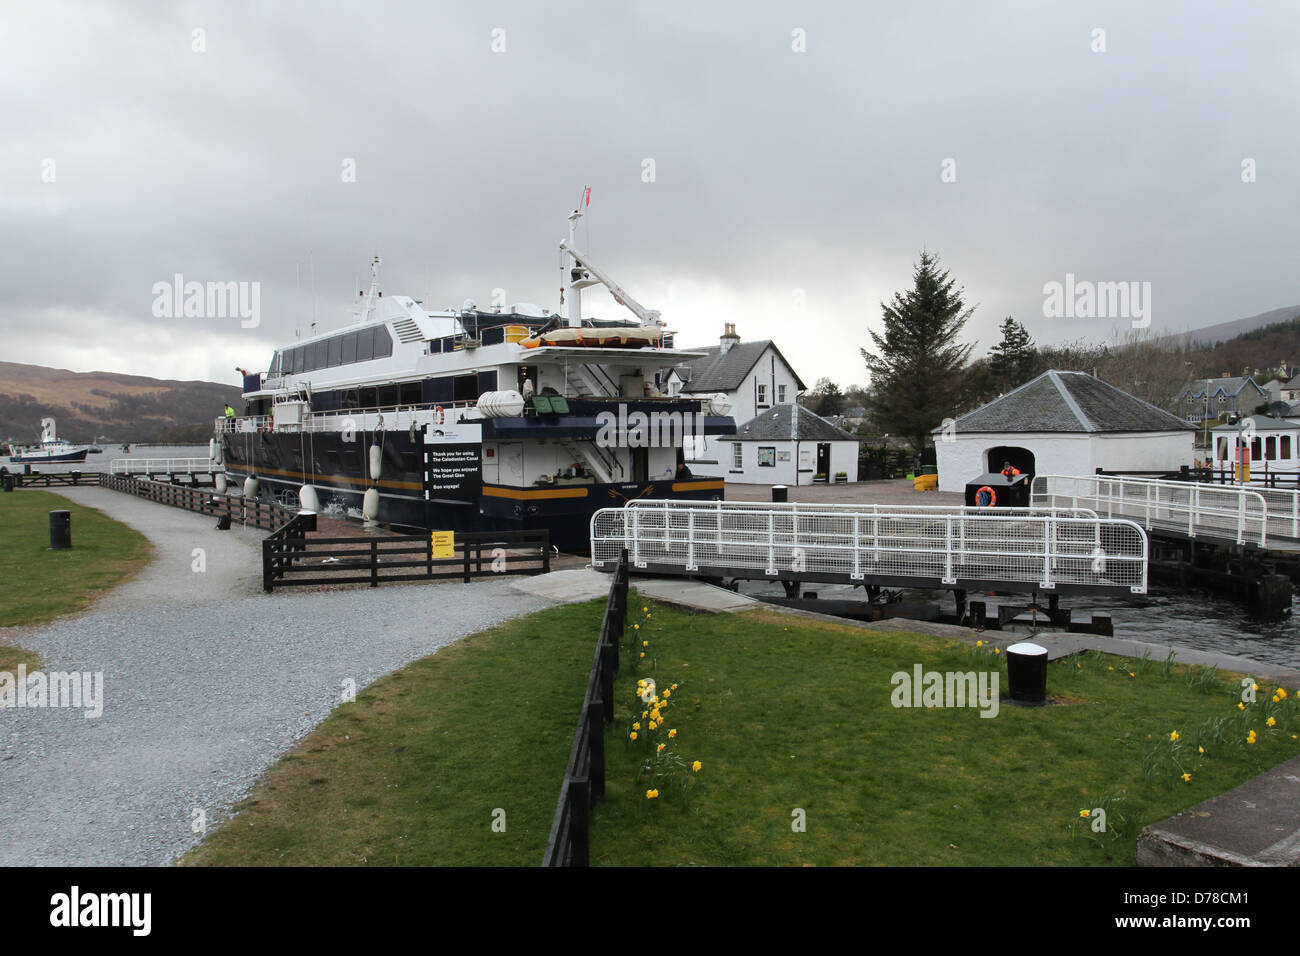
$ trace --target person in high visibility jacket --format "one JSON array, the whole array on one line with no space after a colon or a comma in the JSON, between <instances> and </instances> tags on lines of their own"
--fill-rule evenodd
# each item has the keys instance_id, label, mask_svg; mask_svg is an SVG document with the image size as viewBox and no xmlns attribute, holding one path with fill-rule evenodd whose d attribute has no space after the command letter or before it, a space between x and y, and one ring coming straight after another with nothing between
<instances>
[{"instance_id":1,"label":"person in high visibility jacket","mask_svg":"<svg viewBox=\"0 0 1300 956\"><path fill-rule=\"evenodd\" d=\"M1009 462L1005 462L1001 474L1008 479L1012 479L1020 475L1022 473Z\"/></svg>"}]
</instances>

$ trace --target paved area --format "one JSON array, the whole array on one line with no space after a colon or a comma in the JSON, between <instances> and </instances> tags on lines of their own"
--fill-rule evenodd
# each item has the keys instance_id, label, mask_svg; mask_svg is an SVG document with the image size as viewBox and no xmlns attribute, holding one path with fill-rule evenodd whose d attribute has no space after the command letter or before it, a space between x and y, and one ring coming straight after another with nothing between
<instances>
[{"instance_id":1,"label":"paved area","mask_svg":"<svg viewBox=\"0 0 1300 956\"><path fill-rule=\"evenodd\" d=\"M17 708L0 710L0 806L4 825L0 865L164 865L201 840L194 826L216 824L278 758L329 714L353 685L358 691L380 677L483 628L550 605L549 598L517 592L508 580L400 585L312 593L260 592L260 532L215 531L216 520L105 489L66 489L67 498L95 508L146 533L156 549L150 566L84 612L40 627L6 629L0 637L42 655L44 672L102 672L102 716L87 720L84 708Z\"/></svg>"},{"instance_id":2,"label":"paved area","mask_svg":"<svg viewBox=\"0 0 1300 956\"><path fill-rule=\"evenodd\" d=\"M1259 775L1236 788L1144 829L1138 840L1137 859L1141 866L1300 866L1300 757L1295 757Z\"/></svg>"}]
</instances>

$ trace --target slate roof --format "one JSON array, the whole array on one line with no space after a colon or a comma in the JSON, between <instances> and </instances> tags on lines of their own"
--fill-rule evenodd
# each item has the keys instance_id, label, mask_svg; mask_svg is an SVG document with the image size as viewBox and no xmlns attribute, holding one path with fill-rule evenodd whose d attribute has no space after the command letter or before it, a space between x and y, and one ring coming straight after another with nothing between
<instances>
[{"instance_id":1,"label":"slate roof","mask_svg":"<svg viewBox=\"0 0 1300 956\"><path fill-rule=\"evenodd\" d=\"M1261 415L1245 416L1243 421L1247 418L1253 421L1255 432L1284 431L1295 431L1300 425L1293 417L1277 418ZM1241 423L1220 425L1210 429L1211 433L1238 434L1242 428Z\"/></svg>"},{"instance_id":2,"label":"slate roof","mask_svg":"<svg viewBox=\"0 0 1300 956\"><path fill-rule=\"evenodd\" d=\"M718 344L704 349L707 354L683 364L675 369L684 383L683 390L689 392L707 392L732 391L738 388L767 348L771 346L788 368L789 364L770 339L752 342L741 342L734 345L723 355ZM791 367L799 391L807 388Z\"/></svg>"},{"instance_id":3,"label":"slate roof","mask_svg":"<svg viewBox=\"0 0 1300 956\"><path fill-rule=\"evenodd\" d=\"M1252 378L1240 377L1220 377L1222 378L1196 380L1187 386L1183 394L1190 394L1196 397L1206 394L1207 390L1210 395L1216 395L1221 389L1226 395L1235 396L1249 383L1264 392Z\"/></svg>"},{"instance_id":4,"label":"slate roof","mask_svg":"<svg viewBox=\"0 0 1300 956\"><path fill-rule=\"evenodd\" d=\"M1049 370L1031 381L956 420L956 434L1003 432L1091 433L1112 432L1164 432L1194 430L1195 426L1176 416L1129 394L1085 372Z\"/></svg>"},{"instance_id":5,"label":"slate roof","mask_svg":"<svg viewBox=\"0 0 1300 956\"><path fill-rule=\"evenodd\" d=\"M802 406L795 405L777 405L738 428L734 437L722 439L726 441L860 441L857 437L839 428Z\"/></svg>"}]
</instances>

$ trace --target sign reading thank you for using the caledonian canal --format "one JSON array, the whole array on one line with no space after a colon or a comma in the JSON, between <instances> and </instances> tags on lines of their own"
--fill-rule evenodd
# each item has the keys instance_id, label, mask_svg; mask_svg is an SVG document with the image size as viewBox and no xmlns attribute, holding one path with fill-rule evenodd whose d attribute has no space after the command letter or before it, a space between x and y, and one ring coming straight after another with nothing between
<instances>
[{"instance_id":1,"label":"sign reading thank you for using the caledonian canal","mask_svg":"<svg viewBox=\"0 0 1300 956\"><path fill-rule=\"evenodd\" d=\"M465 444L426 445L429 456L430 478L430 494L432 498L475 500L481 492L482 486L481 459L481 446Z\"/></svg>"}]
</instances>

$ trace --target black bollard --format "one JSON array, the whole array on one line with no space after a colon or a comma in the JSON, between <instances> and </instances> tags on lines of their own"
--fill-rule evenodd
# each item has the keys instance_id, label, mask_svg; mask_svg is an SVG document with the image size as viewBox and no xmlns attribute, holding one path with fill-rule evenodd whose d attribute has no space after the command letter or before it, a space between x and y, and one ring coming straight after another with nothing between
<instances>
[{"instance_id":1,"label":"black bollard","mask_svg":"<svg viewBox=\"0 0 1300 956\"><path fill-rule=\"evenodd\" d=\"M49 511L50 539L50 549L71 549L71 521L70 512L65 510Z\"/></svg>"},{"instance_id":2,"label":"black bollard","mask_svg":"<svg viewBox=\"0 0 1300 956\"><path fill-rule=\"evenodd\" d=\"M784 485L774 485L771 489L771 500L775 503L786 503L788 500L788 487Z\"/></svg>"},{"instance_id":3,"label":"black bollard","mask_svg":"<svg viewBox=\"0 0 1300 956\"><path fill-rule=\"evenodd\" d=\"M1008 671L1009 695L1012 701L1024 704L1041 704L1046 702L1046 681L1048 657L1047 648L1027 641L1008 646L1005 651Z\"/></svg>"}]
</instances>

